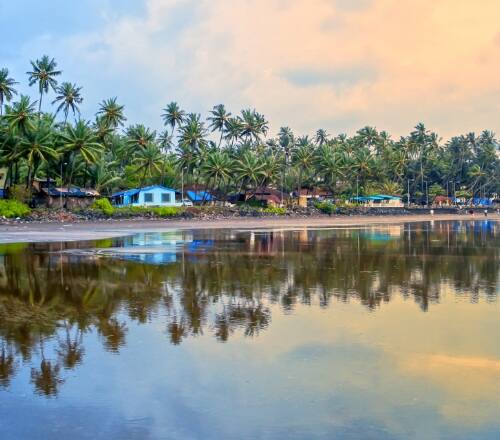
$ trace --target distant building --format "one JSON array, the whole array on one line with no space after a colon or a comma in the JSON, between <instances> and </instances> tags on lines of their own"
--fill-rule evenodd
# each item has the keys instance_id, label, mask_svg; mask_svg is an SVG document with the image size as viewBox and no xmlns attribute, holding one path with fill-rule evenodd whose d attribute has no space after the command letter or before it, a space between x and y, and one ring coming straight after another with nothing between
<instances>
[{"instance_id":1,"label":"distant building","mask_svg":"<svg viewBox=\"0 0 500 440\"><path fill-rule=\"evenodd\" d=\"M189 185L184 187L184 197L191 201L195 205L199 205L214 203L217 199L213 192L204 186L200 185Z\"/></svg>"},{"instance_id":2,"label":"distant building","mask_svg":"<svg viewBox=\"0 0 500 440\"><path fill-rule=\"evenodd\" d=\"M438 195L434 198L433 203L434 205L442 207L443 206L449 206L453 205L453 199L450 197L449 197L442 195Z\"/></svg>"},{"instance_id":3,"label":"distant building","mask_svg":"<svg viewBox=\"0 0 500 440\"><path fill-rule=\"evenodd\" d=\"M403 208L404 206L401 196L394 196L379 194L375 195L358 197L354 197L350 199L353 202L361 204L366 207L387 208Z\"/></svg>"},{"instance_id":4,"label":"distant building","mask_svg":"<svg viewBox=\"0 0 500 440\"><path fill-rule=\"evenodd\" d=\"M286 204L290 197L287 193L283 193L276 189L268 187L259 187L247 195L247 201L259 202L268 207L274 206L278 206L282 204Z\"/></svg>"},{"instance_id":5,"label":"distant building","mask_svg":"<svg viewBox=\"0 0 500 440\"><path fill-rule=\"evenodd\" d=\"M34 179L33 184L33 200L36 206L44 205L48 207L54 207L56 208L62 206L66 208L85 208L90 206L100 194L97 190L91 188L69 187L56 187L54 179Z\"/></svg>"},{"instance_id":6,"label":"distant building","mask_svg":"<svg viewBox=\"0 0 500 440\"><path fill-rule=\"evenodd\" d=\"M115 193L110 197L112 204L118 207L132 206L141 207L156 207L160 206L171 207L178 207L183 205L180 195L176 190L159 185L155 185L146 187L122 191Z\"/></svg>"}]
</instances>

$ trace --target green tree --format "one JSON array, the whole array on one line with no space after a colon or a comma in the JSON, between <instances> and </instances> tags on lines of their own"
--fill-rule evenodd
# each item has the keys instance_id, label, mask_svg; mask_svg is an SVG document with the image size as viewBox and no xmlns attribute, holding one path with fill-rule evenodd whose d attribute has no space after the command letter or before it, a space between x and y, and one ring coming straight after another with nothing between
<instances>
[{"instance_id":1,"label":"green tree","mask_svg":"<svg viewBox=\"0 0 500 440\"><path fill-rule=\"evenodd\" d=\"M9 102L12 100L13 96L17 94L17 92L14 87L14 85L19 84L15 80L9 77L9 72L7 68L2 68L0 71L0 117L3 113L4 102Z\"/></svg>"},{"instance_id":2,"label":"green tree","mask_svg":"<svg viewBox=\"0 0 500 440\"><path fill-rule=\"evenodd\" d=\"M83 102L83 98L80 93L82 88L78 87L74 84L68 82L64 82L56 88L57 95L55 99L51 104L59 104L56 111L56 115L62 110L65 118L64 121L66 124L70 109L75 117L76 112L80 116L80 111L78 105Z\"/></svg>"},{"instance_id":3,"label":"green tree","mask_svg":"<svg viewBox=\"0 0 500 440\"><path fill-rule=\"evenodd\" d=\"M42 58L35 61L30 61L33 70L26 72L29 76L29 85L32 86L37 84L40 96L38 108L38 112L41 113L41 110L43 95L48 93L51 88L55 92L57 85L56 77L61 75L62 71L56 70L57 64L54 58L50 59L47 55L43 55Z\"/></svg>"},{"instance_id":4,"label":"green tree","mask_svg":"<svg viewBox=\"0 0 500 440\"><path fill-rule=\"evenodd\" d=\"M97 113L97 117L100 118L105 125L113 130L120 126L123 126L127 118L124 115L124 106L117 103L117 97L112 97L114 98L107 99L101 102L99 106L99 110Z\"/></svg>"}]
</instances>

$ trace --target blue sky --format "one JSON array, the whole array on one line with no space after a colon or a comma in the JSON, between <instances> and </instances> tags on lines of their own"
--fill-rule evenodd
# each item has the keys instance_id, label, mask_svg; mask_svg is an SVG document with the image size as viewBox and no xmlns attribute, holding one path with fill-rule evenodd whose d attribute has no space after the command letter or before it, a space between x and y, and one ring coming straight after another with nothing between
<instances>
[{"instance_id":1,"label":"blue sky","mask_svg":"<svg viewBox=\"0 0 500 440\"><path fill-rule=\"evenodd\" d=\"M27 86L28 61L46 54L55 57L64 73L62 78L82 86L85 99L81 109L85 118L92 118L101 99L116 96L123 103L130 123L142 122L155 128L161 128L161 108L174 99L187 111L206 113L213 105L224 103L234 114L243 108L254 107L270 120L272 134L285 124L299 133L311 133L321 126L331 133L352 132L365 125L373 125L397 135L408 133L417 122L422 121L445 137L464 132L499 128L500 88L496 73L499 69L500 27L497 23L500 7L496 0L482 0L480 9L468 0L422 0L418 2L395 0L91 0L76 1L52 0L47 4L32 0L19 0L14 2L0 1L0 67L6 66L18 81L22 92L34 94Z\"/></svg>"}]
</instances>

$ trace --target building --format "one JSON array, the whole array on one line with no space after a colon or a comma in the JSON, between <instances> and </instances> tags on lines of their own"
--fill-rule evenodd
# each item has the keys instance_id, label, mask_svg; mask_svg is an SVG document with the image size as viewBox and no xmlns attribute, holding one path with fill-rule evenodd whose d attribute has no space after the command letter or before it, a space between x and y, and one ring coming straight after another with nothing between
<instances>
[{"instance_id":1,"label":"building","mask_svg":"<svg viewBox=\"0 0 500 440\"><path fill-rule=\"evenodd\" d=\"M44 205L50 208L64 207L69 209L78 208L86 208L92 205L95 200L101 195L97 190L91 188L69 187L56 187L54 179L34 179L33 184L33 201L36 206L40 206Z\"/></svg>"},{"instance_id":2,"label":"building","mask_svg":"<svg viewBox=\"0 0 500 440\"><path fill-rule=\"evenodd\" d=\"M257 188L247 195L246 201L251 201L258 202L267 207L278 206L285 204L289 201L290 197L289 195L278 190L273 188L267 187L261 187Z\"/></svg>"},{"instance_id":3,"label":"building","mask_svg":"<svg viewBox=\"0 0 500 440\"><path fill-rule=\"evenodd\" d=\"M184 196L194 205L213 204L217 199L213 192L201 185L190 185L184 187Z\"/></svg>"},{"instance_id":4,"label":"building","mask_svg":"<svg viewBox=\"0 0 500 440\"><path fill-rule=\"evenodd\" d=\"M183 206L180 195L176 190L159 185L155 185L146 187L121 191L113 194L110 198L113 205L117 207L124 207L128 206L133 207L178 207Z\"/></svg>"},{"instance_id":5,"label":"building","mask_svg":"<svg viewBox=\"0 0 500 440\"><path fill-rule=\"evenodd\" d=\"M446 206L452 206L453 204L453 199L450 197L449 197L442 195L438 195L434 198L433 203L433 205L441 207Z\"/></svg>"},{"instance_id":6,"label":"building","mask_svg":"<svg viewBox=\"0 0 500 440\"><path fill-rule=\"evenodd\" d=\"M366 207L385 208L403 208L404 206L401 196L394 196L379 194L377 195L354 197L350 201L361 204Z\"/></svg>"}]
</instances>

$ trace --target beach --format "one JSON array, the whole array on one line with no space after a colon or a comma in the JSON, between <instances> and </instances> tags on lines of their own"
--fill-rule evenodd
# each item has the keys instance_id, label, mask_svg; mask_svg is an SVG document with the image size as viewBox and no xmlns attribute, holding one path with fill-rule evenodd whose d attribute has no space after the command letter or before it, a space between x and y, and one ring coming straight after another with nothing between
<instances>
[{"instance_id":1,"label":"beach","mask_svg":"<svg viewBox=\"0 0 500 440\"><path fill-rule=\"evenodd\" d=\"M474 217L464 214L440 214L432 216L428 214L413 215L355 216L272 217L219 219L208 219L143 220L108 220L76 223L54 222L39 223L27 222L0 224L0 243L31 242L48 242L94 240L130 235L140 232L158 232L183 229L257 229L349 227L382 225L429 221L472 220L487 220L500 221L500 215L491 213L486 218L482 214L476 213Z\"/></svg>"}]
</instances>

